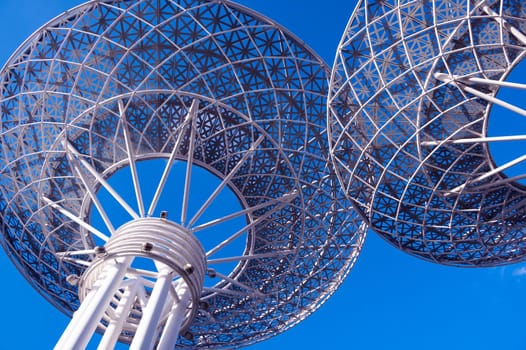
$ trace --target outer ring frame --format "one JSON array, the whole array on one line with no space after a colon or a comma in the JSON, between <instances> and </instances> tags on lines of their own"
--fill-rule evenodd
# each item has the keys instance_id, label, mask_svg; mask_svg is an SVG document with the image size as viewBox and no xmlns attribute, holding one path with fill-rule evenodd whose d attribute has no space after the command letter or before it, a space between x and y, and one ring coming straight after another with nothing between
<instances>
[{"instance_id":1,"label":"outer ring frame","mask_svg":"<svg viewBox=\"0 0 526 350\"><path fill-rule=\"evenodd\" d=\"M218 18L212 17L208 25L212 26L213 19L230 20L231 28L218 32L210 31L198 40L189 42L181 52L194 54L196 58L218 58L190 48L227 32L245 36L238 41L254 49L246 53L241 47L226 56L225 63L207 71L216 72L222 69L251 73L246 76L237 75L235 84L218 93L211 87L201 89L201 85L170 86L168 96L177 112L161 120L159 109L162 104L145 98L125 106L128 114L141 109L152 110L151 118L180 126L191 100L190 95L202 101L215 101L200 106L198 121L206 121L212 112L227 126L217 131L217 136L245 128L252 130L266 130L270 134L255 151L264 164L253 168L243 167L227 186L239 189L249 198L244 201L251 206L282 197L297 190L297 198L271 215L271 220L258 226L255 245L261 252L288 249L295 252L279 259L255 258L236 278L268 295L260 300L247 295L242 301L219 293L208 296L214 321L200 313L189 330L196 335L194 341L180 340L180 346L189 348L237 347L260 341L295 325L315 310L333 293L354 264L365 238L366 228L350 208L328 163L329 158L325 135L325 105L328 68L318 56L287 30L253 11L226 1L196 1L188 1L177 17L191 25L197 23L199 10L214 9ZM34 148L54 143L66 128L66 142L70 142L91 165L102 173L124 159L122 141L111 143L102 130L118 130L111 123L117 120L117 109L99 105L109 96L122 95L118 79L109 82L114 90L85 85L80 96L77 85L87 80L79 77L73 84L76 94L70 93L62 123L66 126L52 131L42 143L29 143L17 152L22 155L23 166L14 162L8 149L0 163L2 171L2 199L14 203L13 198L31 199L26 206L1 207L4 229L2 244L23 275L53 304L68 314L77 307L76 290L65 282L66 275L82 273L83 267L57 260L53 253L37 242L42 229L47 233L45 245L59 238L69 250L87 248L65 239L80 237L82 231L75 223L57 214L33 193L43 193L69 211L82 215L82 201L86 196L76 176L72 176L66 150L50 146L48 167L37 174L31 173L29 156ZM127 1L93 1L70 10L48 23L22 45L10 59L1 72L3 87L0 103L6 109L12 99L37 93L38 89L15 90L19 81L13 77L31 54L47 43L47 39L62 28L67 29L66 39L88 30L80 24L96 10L109 8L121 14L115 18L148 22L134 11L150 1L142 0L127 6ZM159 147L146 137L139 124L133 125L132 137L137 141L138 156L160 152L168 154L175 135L170 133ZM250 134L232 154L217 154L215 171L226 175L259 135ZM26 136L38 123L28 123L21 107L16 126L4 122L3 145L10 145L9 138L22 129ZM55 89L64 88L52 75L46 75L44 91L52 97L61 96ZM143 90L148 83L163 85L165 76L158 82L145 76L137 85L129 83L130 92ZM260 194L246 195L256 179L267 184L265 196L257 199ZM237 64L253 62L267 65L265 70L238 69ZM97 105L97 116L74 120L91 105ZM256 42L258 29L269 35L265 49ZM26 176L23 180L11 177L6 164ZM34 223L53 216L50 230ZM272 61L278 65L279 79L270 77ZM97 75L86 59L80 68ZM206 27L202 22L187 34L193 35ZM259 103L272 96L265 113ZM43 105L53 111L50 98L46 95ZM132 58L140 57L131 48L125 52ZM93 23L101 25L103 17L92 16ZM107 158L106 146L118 156ZM32 221L19 220L27 211ZM87 53L97 55L97 47L93 45ZM187 154L187 145L183 143L181 157ZM259 280L245 271L259 272ZM137 48L142 40L133 40L132 47ZM96 180L90 179L94 189L100 187ZM217 164L231 159L223 169ZM29 241L37 246L34 250L28 249ZM180 5L167 0L162 5ZM149 91L164 90L157 85ZM204 142L201 148L209 150L208 143ZM279 168L269 175L266 169ZM60 269L65 264L68 270L67 274ZM255 216L263 215L266 210L260 210ZM21 83L39 83L28 79ZM259 166L261 173L251 174ZM101 60L114 58L109 54ZM269 93L255 96L260 91ZM54 57L50 62L59 63ZM91 93L95 98L86 99Z\"/></svg>"},{"instance_id":2,"label":"outer ring frame","mask_svg":"<svg viewBox=\"0 0 526 350\"><path fill-rule=\"evenodd\" d=\"M495 163L488 146L488 122L493 104L501 85L524 56L526 46L513 31L524 32L526 15L523 4L516 1L489 1L484 3L462 0L449 2L438 0L426 5L419 1L376 1L362 0L358 4L348 24L338 48L330 83L328 121L330 152L341 184L358 211L376 232L391 244L408 253L436 263L458 266L494 266L522 261L526 252L524 230L525 223L520 214L524 209L525 188L513 178L508 178ZM478 142L462 140L481 138Z\"/></svg>"}]
</instances>

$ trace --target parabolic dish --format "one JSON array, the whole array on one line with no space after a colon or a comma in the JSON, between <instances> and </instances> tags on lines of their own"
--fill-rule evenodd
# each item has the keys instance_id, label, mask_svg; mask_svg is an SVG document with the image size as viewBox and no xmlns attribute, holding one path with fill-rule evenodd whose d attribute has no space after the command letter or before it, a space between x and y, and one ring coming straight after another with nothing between
<instances>
[{"instance_id":1,"label":"parabolic dish","mask_svg":"<svg viewBox=\"0 0 526 350\"><path fill-rule=\"evenodd\" d=\"M0 168L0 212L3 247L30 283L51 303L69 315L79 306L78 287L70 283L98 258L95 247L103 244L119 226L134 219L166 215L155 200L180 203L181 213L168 212L168 217L204 241L214 236L217 242L207 249L208 276L201 297L208 307L200 309L188 329L195 337L178 339L180 347L237 347L267 338L288 328L305 318L333 293L352 267L364 241L366 229L346 198L330 165L326 131L326 100L329 69L316 54L285 29L253 11L226 1L125 0L121 1L91 1L60 15L33 34L10 58L0 74L0 104L2 126ZM206 184L193 179L191 172L205 172L217 180L212 189L231 192L240 208L203 220L218 197L215 193L202 193ZM216 256L223 248L241 240L240 256ZM226 222L235 217L244 219L240 231L229 231L215 221ZM129 173L131 194L120 192L119 173ZM234 263L226 273L220 274L221 263ZM173 191L173 178L182 179L182 186ZM198 206L193 208L189 204L196 195ZM120 340L129 341L128 334L123 333Z\"/></svg>"},{"instance_id":2,"label":"parabolic dish","mask_svg":"<svg viewBox=\"0 0 526 350\"><path fill-rule=\"evenodd\" d=\"M329 102L329 121L331 152L337 173L346 193L372 228L393 245L411 254L442 264L469 266L490 266L522 261L526 253L526 188L518 181L525 176L508 177L505 170L525 160L524 155L500 165L495 162L489 144L496 142L510 142L524 139L524 135L512 135L516 132L508 121L508 133L501 135L488 135L488 125L495 105L503 106L510 113L526 114L514 101L503 102L496 94L504 87L524 89L524 85L505 81L526 55L526 8L523 1L506 0L500 1L439 0L427 1L360 1L350 20L339 46L330 85Z\"/></svg>"}]
</instances>

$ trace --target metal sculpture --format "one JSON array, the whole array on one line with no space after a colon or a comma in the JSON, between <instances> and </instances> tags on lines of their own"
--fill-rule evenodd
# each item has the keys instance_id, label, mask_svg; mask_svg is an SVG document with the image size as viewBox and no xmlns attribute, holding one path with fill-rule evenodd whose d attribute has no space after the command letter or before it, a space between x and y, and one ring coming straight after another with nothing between
<instances>
[{"instance_id":1,"label":"metal sculpture","mask_svg":"<svg viewBox=\"0 0 526 350\"><path fill-rule=\"evenodd\" d=\"M2 245L22 273L45 298L66 314L77 310L56 349L84 348L97 327L104 332L99 348L112 348L118 339L131 344L131 349L148 349L237 347L259 341L290 328L311 313L333 293L355 262L367 230L352 210L330 167L325 123L328 69L321 59L288 31L247 8L226 1L110 0L89 2L64 13L37 31L14 53L0 73L1 144L0 207L2 226ZM195 172L206 173L213 183L211 193L202 192L207 183L195 183ZM222 214L208 213L226 191L235 203L220 204ZM176 212L164 210L166 204L178 204ZM120 190L123 182L131 188L130 194ZM194 207L190 204L195 196L203 196ZM229 226L236 219L239 227Z\"/></svg>"},{"instance_id":2,"label":"metal sculpture","mask_svg":"<svg viewBox=\"0 0 526 350\"><path fill-rule=\"evenodd\" d=\"M526 53L526 8L522 1L506 0L499 1L471 0L394 1L364 0L358 3L339 46L332 75L329 97L329 121L331 152L339 179L357 209L375 231L392 244L405 251L431 261L449 265L490 266L521 261L526 253L526 188L518 181L526 176L508 177L504 171L525 160L523 156L500 165L494 162L489 145L493 142L508 142L526 139L523 135L488 135L488 125L493 105L503 106L509 112L526 116L526 112L511 101L504 101L496 95L502 87L525 89L525 85L506 81L509 74L522 60Z\"/></svg>"}]
</instances>

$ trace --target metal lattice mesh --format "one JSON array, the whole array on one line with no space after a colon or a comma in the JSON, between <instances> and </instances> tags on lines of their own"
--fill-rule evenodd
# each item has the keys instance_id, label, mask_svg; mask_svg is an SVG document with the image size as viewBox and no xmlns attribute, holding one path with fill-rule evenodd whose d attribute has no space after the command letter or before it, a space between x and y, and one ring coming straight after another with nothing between
<instances>
[{"instance_id":1,"label":"metal lattice mesh","mask_svg":"<svg viewBox=\"0 0 526 350\"><path fill-rule=\"evenodd\" d=\"M525 223L525 188L513 178L507 178L502 171L510 165L499 167L493 162L488 145L493 140L488 137L488 118L501 84L526 53L526 8L522 1L441 1L364 1L359 2L339 46L331 81L329 122L331 151L340 180L349 196L373 228L394 245L407 252L442 264L483 266L505 264L523 259L526 252Z\"/></svg>"},{"instance_id":2,"label":"metal lattice mesh","mask_svg":"<svg viewBox=\"0 0 526 350\"><path fill-rule=\"evenodd\" d=\"M138 1L93 1L80 6L55 19L31 36L9 60L0 75L0 106L2 114L0 204L4 247L27 279L52 303L67 314L78 308L77 289L65 281L68 275L81 275L87 265L63 258L66 253L94 248L94 237L67 214L88 222L93 205L85 186L97 190L102 184L86 167L106 178L131 163L125 137L128 131L135 159L167 158L175 147L177 160L190 160L223 179L236 170L228 185L248 208L257 207L249 219L253 221L245 254L254 256L241 261L232 276L238 284L223 282L217 286L224 291L205 294L210 306L206 312L201 310L189 330L196 335L193 341L181 339L179 345L206 347L222 346L235 347L260 340L290 327L311 313L337 288L352 266L360 250L366 230L346 199L328 163L329 155L325 130L327 82L327 68L320 58L288 32L260 15L225 1L197 1L142 0ZM194 100L199 104L194 138L182 124ZM85 165L80 176L74 169L71 154L74 150ZM87 254L78 258L89 264L94 256ZM121 103L127 113L125 119L118 109ZM264 297L254 297L247 289L255 290ZM260 139L254 151L249 149Z\"/></svg>"}]
</instances>

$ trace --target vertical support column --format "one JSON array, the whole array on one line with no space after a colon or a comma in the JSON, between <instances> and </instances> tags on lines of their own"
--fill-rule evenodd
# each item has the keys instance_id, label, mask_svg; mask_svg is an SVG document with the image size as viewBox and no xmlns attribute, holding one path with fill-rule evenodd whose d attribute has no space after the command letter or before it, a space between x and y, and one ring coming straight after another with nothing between
<instances>
[{"instance_id":1,"label":"vertical support column","mask_svg":"<svg viewBox=\"0 0 526 350\"><path fill-rule=\"evenodd\" d=\"M179 300L174 302L168 318L163 330L157 350L173 350L175 347L189 302L191 294L186 283L180 283L178 288L176 290Z\"/></svg>"},{"instance_id":2,"label":"vertical support column","mask_svg":"<svg viewBox=\"0 0 526 350\"><path fill-rule=\"evenodd\" d=\"M98 346L98 350L112 350L124 330L130 330L127 340L132 337L130 350L152 350L162 340L163 348L172 350L175 346L182 325L196 317L199 300L198 291L202 290L206 268L205 251L190 231L165 219L149 218L142 218L130 222L120 227L108 240L102 250L96 250L100 255L80 278L79 295L86 297L57 344L54 350L81 350L85 349L102 318L107 322L106 330ZM144 268L132 265L133 260L139 257L146 259L154 264L155 268ZM138 309L139 302L142 307L142 315ZM181 276L177 275L176 271L181 271ZM179 277L175 284L174 277Z\"/></svg>"},{"instance_id":3,"label":"vertical support column","mask_svg":"<svg viewBox=\"0 0 526 350\"><path fill-rule=\"evenodd\" d=\"M127 286L121 298L118 306L115 312L115 318L111 320L101 340L97 349L100 350L110 350L114 348L122 331L123 326L133 306L138 290L144 286L136 280L133 280L131 285Z\"/></svg>"},{"instance_id":4,"label":"vertical support column","mask_svg":"<svg viewBox=\"0 0 526 350\"><path fill-rule=\"evenodd\" d=\"M157 330L168 295L170 288L172 288L172 271L166 268L163 268L155 284L145 309L143 310L143 314L133 340L130 347L130 350L149 350L153 349L158 334Z\"/></svg>"},{"instance_id":5,"label":"vertical support column","mask_svg":"<svg viewBox=\"0 0 526 350\"><path fill-rule=\"evenodd\" d=\"M54 349L57 350L69 350L73 349L78 350L85 349L104 313L107 309L116 291L123 279L127 269L131 263L132 258L118 259L115 263L106 265L100 277L95 283L93 288L74 315L68 326L59 340Z\"/></svg>"}]
</instances>

